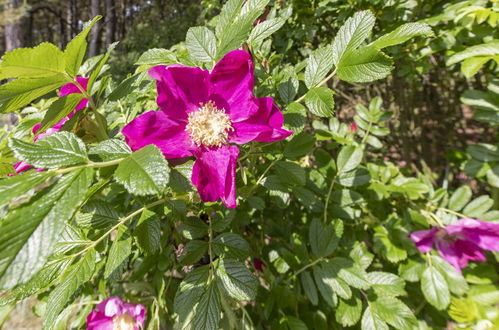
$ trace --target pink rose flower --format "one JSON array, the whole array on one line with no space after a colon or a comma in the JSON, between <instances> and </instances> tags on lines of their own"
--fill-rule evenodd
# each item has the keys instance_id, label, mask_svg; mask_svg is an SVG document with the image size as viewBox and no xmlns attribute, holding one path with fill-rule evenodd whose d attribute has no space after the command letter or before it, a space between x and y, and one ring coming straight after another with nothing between
<instances>
[{"instance_id":1,"label":"pink rose flower","mask_svg":"<svg viewBox=\"0 0 499 330\"><path fill-rule=\"evenodd\" d=\"M435 228L428 230L424 230L413 232L409 236L415 243L420 252L429 252L432 248L434 244L442 257L459 271L467 266L469 260L486 261L486 257L481 250L499 251L499 224L496 224L468 218L465 218L458 221L455 225L451 225L441 228Z\"/></svg>"},{"instance_id":2,"label":"pink rose flower","mask_svg":"<svg viewBox=\"0 0 499 330\"><path fill-rule=\"evenodd\" d=\"M97 305L97 306L87 317L87 330L112 330L116 329L127 330L140 330L144 325L146 309L143 305L123 302L119 297L109 297Z\"/></svg>"},{"instance_id":3,"label":"pink rose flower","mask_svg":"<svg viewBox=\"0 0 499 330\"><path fill-rule=\"evenodd\" d=\"M78 111L86 107L88 103L88 99L84 97L76 107L69 115L63 118L56 124L34 138L34 142L52 134L59 131L68 120ZM73 83L69 83L61 87L59 97L63 97L70 94L77 93L81 93L80 89ZM27 170L32 168L30 165L24 162L19 162L13 165L16 173L20 173ZM79 85L85 90L87 90L88 78L81 77L77 77L76 79ZM41 123L34 125L32 129L33 134L37 134L35 133L40 129Z\"/></svg>"},{"instance_id":4,"label":"pink rose flower","mask_svg":"<svg viewBox=\"0 0 499 330\"><path fill-rule=\"evenodd\" d=\"M156 80L157 92L157 103L161 111L150 111L139 116L123 128L122 132L128 144L134 151L152 143L159 148L167 159L181 158L192 156L196 158L192 174L192 182L197 188L202 200L213 202L220 199L229 208L236 208L236 166L239 150L234 144L244 144L251 141L270 142L281 140L293 133L282 128L284 120L283 115L270 97L256 98L253 94L254 80L252 58L246 51L234 50L223 57L211 71L179 65L157 66L149 69L150 76Z\"/></svg>"}]
</instances>

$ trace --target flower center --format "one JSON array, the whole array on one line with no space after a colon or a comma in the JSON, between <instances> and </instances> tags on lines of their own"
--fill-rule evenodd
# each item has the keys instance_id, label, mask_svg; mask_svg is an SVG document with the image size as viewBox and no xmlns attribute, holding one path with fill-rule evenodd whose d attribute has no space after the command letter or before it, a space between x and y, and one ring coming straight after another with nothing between
<instances>
[{"instance_id":1,"label":"flower center","mask_svg":"<svg viewBox=\"0 0 499 330\"><path fill-rule=\"evenodd\" d=\"M113 330L133 330L135 329L136 323L135 319L130 315L127 313L125 313L120 316L117 316L113 318Z\"/></svg>"},{"instance_id":2,"label":"flower center","mask_svg":"<svg viewBox=\"0 0 499 330\"><path fill-rule=\"evenodd\" d=\"M201 106L196 112L189 113L188 118L188 123L186 126L185 130L188 131L193 142L198 146L219 147L228 143L228 138L229 132L233 131L232 123L228 115L226 114L224 109L218 109L212 101L205 104L201 104Z\"/></svg>"}]
</instances>

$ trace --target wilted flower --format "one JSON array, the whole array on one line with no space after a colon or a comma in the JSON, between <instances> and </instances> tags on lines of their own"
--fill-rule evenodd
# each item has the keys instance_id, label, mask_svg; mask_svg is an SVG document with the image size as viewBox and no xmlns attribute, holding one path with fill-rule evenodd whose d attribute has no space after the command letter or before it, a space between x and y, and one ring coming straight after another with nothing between
<instances>
[{"instance_id":1,"label":"wilted flower","mask_svg":"<svg viewBox=\"0 0 499 330\"><path fill-rule=\"evenodd\" d=\"M459 271L467 266L469 260L484 261L487 259L481 250L499 251L499 224L496 224L468 218L465 218L460 220L454 225L413 232L409 236L415 243L420 252L429 252L432 248L434 244L442 257Z\"/></svg>"},{"instance_id":2,"label":"wilted flower","mask_svg":"<svg viewBox=\"0 0 499 330\"><path fill-rule=\"evenodd\" d=\"M240 150L231 143L244 144L251 141L270 142L281 140L289 136L293 132L282 129L283 115L270 97L256 98L253 94L254 81L252 60L249 54L238 49L229 53L217 63L212 71L179 65L155 66L149 70L150 76L156 80L157 92L157 103L161 111L150 111L136 118L123 128L122 134L133 151L154 143L162 152L167 159L179 158L191 156L196 157L192 175L192 182L196 186L203 201L216 201L220 198L227 207L232 208L236 207L236 188L235 183L237 158Z\"/></svg>"},{"instance_id":3,"label":"wilted flower","mask_svg":"<svg viewBox=\"0 0 499 330\"><path fill-rule=\"evenodd\" d=\"M140 304L125 303L118 297L109 297L97 305L97 306L87 317L87 330L138 330L144 326L145 316L146 310L144 306Z\"/></svg>"},{"instance_id":4,"label":"wilted flower","mask_svg":"<svg viewBox=\"0 0 499 330\"><path fill-rule=\"evenodd\" d=\"M56 124L34 138L35 142L40 139L59 131L68 120L78 111L86 107L88 103L88 99L84 98L80 102L72 112L67 116L63 118ZM61 87L59 97L63 97L67 95L77 93L81 93L81 91L75 83L69 83ZM19 173L27 170L31 168L31 166L24 162L19 162L14 165L15 173ZM76 79L79 85L85 90L87 90L88 78L81 77L77 77ZM40 127L42 123L37 123L32 129L33 134L36 134Z\"/></svg>"}]
</instances>

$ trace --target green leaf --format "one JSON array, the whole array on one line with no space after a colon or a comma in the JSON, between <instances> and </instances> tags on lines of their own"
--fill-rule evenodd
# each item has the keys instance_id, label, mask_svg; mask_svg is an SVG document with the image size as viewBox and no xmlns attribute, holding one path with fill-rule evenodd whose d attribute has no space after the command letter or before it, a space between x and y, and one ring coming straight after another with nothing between
<instances>
[{"instance_id":1,"label":"green leaf","mask_svg":"<svg viewBox=\"0 0 499 330\"><path fill-rule=\"evenodd\" d=\"M218 18L215 31L216 31L216 36L220 38L220 37L229 27L233 23L240 11L242 7L245 0L228 0L224 5L221 10L220 14Z\"/></svg>"},{"instance_id":2,"label":"green leaf","mask_svg":"<svg viewBox=\"0 0 499 330\"><path fill-rule=\"evenodd\" d=\"M209 265L196 268L187 274L181 283L176 293L174 300L174 308L175 312L179 317L179 322L183 325L183 329L188 328L188 326L192 321L193 317L197 314L197 307L205 290L205 287L208 281L209 271Z\"/></svg>"},{"instance_id":3,"label":"green leaf","mask_svg":"<svg viewBox=\"0 0 499 330\"><path fill-rule=\"evenodd\" d=\"M326 87L316 87L309 90L306 95L304 100L307 107L312 113L318 116L323 117L331 117L334 113L334 104L333 91Z\"/></svg>"},{"instance_id":4,"label":"green leaf","mask_svg":"<svg viewBox=\"0 0 499 330\"><path fill-rule=\"evenodd\" d=\"M0 80L11 78L31 78L50 77L55 75L59 77L59 79L64 79L65 65L63 53L58 47L53 44L45 42L33 48L18 48L6 53L2 58L0 65Z\"/></svg>"},{"instance_id":5,"label":"green leaf","mask_svg":"<svg viewBox=\"0 0 499 330\"><path fill-rule=\"evenodd\" d=\"M221 316L220 303L220 299L221 299L217 281L212 281L214 282L209 283L201 295L199 300L199 304L195 307L194 316L192 324L192 329L209 330L214 330L219 329L218 322L219 324Z\"/></svg>"},{"instance_id":6,"label":"green leaf","mask_svg":"<svg viewBox=\"0 0 499 330\"><path fill-rule=\"evenodd\" d=\"M85 56L87 45L86 37L95 23L103 17L101 16L97 16L89 21L85 23L81 32L68 43L64 52L65 66L66 71L69 75L74 76L77 74Z\"/></svg>"},{"instance_id":7,"label":"green leaf","mask_svg":"<svg viewBox=\"0 0 499 330\"><path fill-rule=\"evenodd\" d=\"M352 293L348 285L342 280L337 277L337 272L333 269L326 265L322 264L314 267L313 272L315 282L320 293L323 298L331 307L335 307L337 303L337 295L345 299L350 299Z\"/></svg>"},{"instance_id":8,"label":"green leaf","mask_svg":"<svg viewBox=\"0 0 499 330\"><path fill-rule=\"evenodd\" d=\"M362 148L351 145L350 146L346 146L341 149L338 155L337 160L337 169L338 173L348 172L356 168L361 162L363 158L363 152Z\"/></svg>"},{"instance_id":9,"label":"green leaf","mask_svg":"<svg viewBox=\"0 0 499 330\"><path fill-rule=\"evenodd\" d=\"M309 153L312 149L315 144L315 138L311 135L305 132L302 132L292 138L290 142L285 146L284 151L284 156L287 158L298 158L303 156Z\"/></svg>"},{"instance_id":10,"label":"green leaf","mask_svg":"<svg viewBox=\"0 0 499 330\"><path fill-rule=\"evenodd\" d=\"M96 253L92 248L76 263L70 267L66 273L62 277L60 282L50 294L47 301L47 306L51 306L45 310L43 325L43 329L53 329L53 326L57 318L64 308L72 301L79 290L84 284L90 280L95 270L96 260Z\"/></svg>"},{"instance_id":11,"label":"green leaf","mask_svg":"<svg viewBox=\"0 0 499 330\"><path fill-rule=\"evenodd\" d=\"M50 127L55 125L62 119L69 115L73 111L83 98L83 95L79 93L73 93L60 98L53 102L48 109L41 123L40 127L36 133L37 136L43 133Z\"/></svg>"},{"instance_id":12,"label":"green leaf","mask_svg":"<svg viewBox=\"0 0 499 330\"><path fill-rule=\"evenodd\" d=\"M361 329L364 330L388 330L389 328L387 324L377 315L372 306L368 306L365 310L362 318L361 325Z\"/></svg>"},{"instance_id":13,"label":"green leaf","mask_svg":"<svg viewBox=\"0 0 499 330\"><path fill-rule=\"evenodd\" d=\"M344 54L349 51L357 49L369 35L375 23L375 17L370 10L364 10L356 13L353 17L349 18L339 30L332 45L333 53L333 63L337 64L341 61Z\"/></svg>"},{"instance_id":14,"label":"green leaf","mask_svg":"<svg viewBox=\"0 0 499 330\"><path fill-rule=\"evenodd\" d=\"M471 145L467 147L466 151L474 158L480 161L484 162L499 161L499 150L498 146L482 143L479 144Z\"/></svg>"},{"instance_id":15,"label":"green leaf","mask_svg":"<svg viewBox=\"0 0 499 330\"><path fill-rule=\"evenodd\" d=\"M211 62L215 60L217 48L216 47L216 39L214 34L211 30L203 26L198 27L191 27L188 31L186 37L186 47L193 58L201 62Z\"/></svg>"},{"instance_id":16,"label":"green leaf","mask_svg":"<svg viewBox=\"0 0 499 330\"><path fill-rule=\"evenodd\" d=\"M499 188L499 164L497 164L486 172L487 182L492 186L496 188Z\"/></svg>"},{"instance_id":17,"label":"green leaf","mask_svg":"<svg viewBox=\"0 0 499 330\"><path fill-rule=\"evenodd\" d=\"M465 215L472 218L479 218L491 208L492 208L494 204L494 200L490 198L490 197L486 195L482 195L472 201L466 206L462 212Z\"/></svg>"},{"instance_id":18,"label":"green leaf","mask_svg":"<svg viewBox=\"0 0 499 330\"><path fill-rule=\"evenodd\" d=\"M308 271L305 271L301 273L300 278L301 283L304 291L309 300L312 304L312 305L317 306L319 301L318 293L315 284L311 275Z\"/></svg>"},{"instance_id":19,"label":"green leaf","mask_svg":"<svg viewBox=\"0 0 499 330\"><path fill-rule=\"evenodd\" d=\"M154 254L159 251L161 244L160 240L161 238L161 226L159 218L155 213L151 211L146 209L142 213L140 218L134 231L134 235L136 236L139 247L148 254Z\"/></svg>"},{"instance_id":20,"label":"green leaf","mask_svg":"<svg viewBox=\"0 0 499 330\"><path fill-rule=\"evenodd\" d=\"M170 64L177 63L177 59L175 53L170 50L166 49L158 48L153 48L144 52L134 64L137 65L165 65Z\"/></svg>"},{"instance_id":21,"label":"green leaf","mask_svg":"<svg viewBox=\"0 0 499 330\"><path fill-rule=\"evenodd\" d=\"M370 303L370 307L374 314L380 319L392 326L396 329L413 329L417 322L415 317L411 310L403 303L399 300L393 297L378 296L375 302Z\"/></svg>"},{"instance_id":22,"label":"green leaf","mask_svg":"<svg viewBox=\"0 0 499 330\"><path fill-rule=\"evenodd\" d=\"M465 77L470 78L473 76L478 73L478 72L482 67L485 63L494 58L495 57L487 56L480 56L476 57L471 57L464 60L461 65L461 70L465 76Z\"/></svg>"},{"instance_id":23,"label":"green leaf","mask_svg":"<svg viewBox=\"0 0 499 330\"><path fill-rule=\"evenodd\" d=\"M246 259L249 255L250 248L248 242L239 235L234 233L223 233L215 238L212 245L214 253L219 256L232 259L238 259L242 260Z\"/></svg>"},{"instance_id":24,"label":"green leaf","mask_svg":"<svg viewBox=\"0 0 499 330\"><path fill-rule=\"evenodd\" d=\"M413 23L409 23L403 24L394 30L389 33L382 36L370 44L379 49L403 43L417 36L430 36L434 34L430 26L424 23L415 22Z\"/></svg>"},{"instance_id":25,"label":"green leaf","mask_svg":"<svg viewBox=\"0 0 499 330\"><path fill-rule=\"evenodd\" d=\"M60 131L41 139L34 143L25 142L14 138L10 139L9 144L17 158L37 168L56 168L85 163L88 161L85 144L77 137L73 134L65 131Z\"/></svg>"},{"instance_id":26,"label":"green leaf","mask_svg":"<svg viewBox=\"0 0 499 330\"><path fill-rule=\"evenodd\" d=\"M197 217L188 217L182 220L179 230L182 234L182 235L188 239L194 239L202 237L206 235L208 231L208 225Z\"/></svg>"},{"instance_id":27,"label":"green leaf","mask_svg":"<svg viewBox=\"0 0 499 330\"><path fill-rule=\"evenodd\" d=\"M101 71L111 54L115 47L117 46L118 42L115 42L109 45L106 53L99 61L90 75L89 78L87 85L87 89L90 93L97 78L101 73Z\"/></svg>"},{"instance_id":28,"label":"green leaf","mask_svg":"<svg viewBox=\"0 0 499 330\"><path fill-rule=\"evenodd\" d=\"M333 253L336 249L339 243L341 237L343 233L343 224L339 219L333 224L323 225L321 221L317 219L313 219L311 223L309 229L309 241L311 245L312 251L316 256L321 257L326 257Z\"/></svg>"},{"instance_id":29,"label":"green leaf","mask_svg":"<svg viewBox=\"0 0 499 330\"><path fill-rule=\"evenodd\" d=\"M0 207L2 207L14 200L21 197L32 189L33 189L43 182L51 176L49 173L43 172L39 172L33 173L11 176L0 180Z\"/></svg>"},{"instance_id":30,"label":"green leaf","mask_svg":"<svg viewBox=\"0 0 499 330\"><path fill-rule=\"evenodd\" d=\"M442 274L446 281L451 292L458 295L462 295L466 293L469 288L467 283L465 279L461 273L456 270L456 269L443 259L437 256L431 256L432 260L432 263L438 271Z\"/></svg>"},{"instance_id":31,"label":"green leaf","mask_svg":"<svg viewBox=\"0 0 499 330\"><path fill-rule=\"evenodd\" d=\"M306 86L310 89L318 85L324 78L329 72L333 66L333 54L331 46L327 45L320 48L316 50L312 53L308 59L307 65L305 71L305 82Z\"/></svg>"},{"instance_id":32,"label":"green leaf","mask_svg":"<svg viewBox=\"0 0 499 330\"><path fill-rule=\"evenodd\" d=\"M342 80L349 82L369 82L384 78L389 75L393 68L393 60L388 56L371 45L356 50L345 53L341 61L338 63L336 75Z\"/></svg>"},{"instance_id":33,"label":"green leaf","mask_svg":"<svg viewBox=\"0 0 499 330\"><path fill-rule=\"evenodd\" d=\"M281 28L284 25L285 21L284 19L278 17L271 19L267 20L256 25L251 32L248 39L248 44L253 45L257 45Z\"/></svg>"},{"instance_id":34,"label":"green leaf","mask_svg":"<svg viewBox=\"0 0 499 330\"><path fill-rule=\"evenodd\" d=\"M219 259L219 264L216 271L217 278L220 279L221 285L227 294L238 301L249 300L253 300L255 299L258 282L254 275L248 270L244 264L238 261L230 259Z\"/></svg>"},{"instance_id":35,"label":"green leaf","mask_svg":"<svg viewBox=\"0 0 499 330\"><path fill-rule=\"evenodd\" d=\"M296 133L301 132L305 126L307 122L307 115L306 108L302 104L295 102L288 104L284 113L284 117L285 127L291 129ZM281 97L282 99L282 94Z\"/></svg>"},{"instance_id":36,"label":"green leaf","mask_svg":"<svg viewBox=\"0 0 499 330\"><path fill-rule=\"evenodd\" d=\"M304 168L295 163L287 161L278 161L276 164L276 168L278 173L281 177L285 177L288 183L297 185L301 186L305 185L306 181L306 173Z\"/></svg>"},{"instance_id":37,"label":"green leaf","mask_svg":"<svg viewBox=\"0 0 499 330\"><path fill-rule=\"evenodd\" d=\"M449 289L447 283L442 275L436 268L432 267L428 267L423 273L421 280L421 288L425 298L428 302L439 310L445 310L450 303L450 294Z\"/></svg>"},{"instance_id":38,"label":"green leaf","mask_svg":"<svg viewBox=\"0 0 499 330\"><path fill-rule=\"evenodd\" d=\"M349 259L341 257L337 257L330 259L323 264L330 267L330 269L337 273L339 278L343 279L347 284L353 287L360 289L368 289L371 285L367 278L367 274L362 268L355 264Z\"/></svg>"},{"instance_id":39,"label":"green leaf","mask_svg":"<svg viewBox=\"0 0 499 330\"><path fill-rule=\"evenodd\" d=\"M336 321L345 327L349 327L355 325L360 319L362 311L362 301L356 293L351 299L347 300L340 299L338 307L336 310L335 315Z\"/></svg>"},{"instance_id":40,"label":"green leaf","mask_svg":"<svg viewBox=\"0 0 499 330\"><path fill-rule=\"evenodd\" d=\"M132 93L140 88L140 84L147 78L147 70L130 76L124 80L115 88L113 90L106 98L110 101L117 101L128 96L128 95Z\"/></svg>"},{"instance_id":41,"label":"green leaf","mask_svg":"<svg viewBox=\"0 0 499 330\"><path fill-rule=\"evenodd\" d=\"M149 145L139 150L134 152L120 163L114 174L116 181L124 185L129 192L136 195L148 195L160 193L166 188L169 178L169 168L167 162L159 149L153 145Z\"/></svg>"},{"instance_id":42,"label":"green leaf","mask_svg":"<svg viewBox=\"0 0 499 330\"><path fill-rule=\"evenodd\" d=\"M200 261L205 255L208 248L208 243L205 241L196 240L192 240L187 243L184 247L180 256L179 259L180 264L185 265L191 265L196 263Z\"/></svg>"},{"instance_id":43,"label":"green leaf","mask_svg":"<svg viewBox=\"0 0 499 330\"><path fill-rule=\"evenodd\" d=\"M371 272L367 274L367 279L371 284L371 286L377 295L381 297L405 295L406 293L404 289L405 281L394 274L385 272Z\"/></svg>"},{"instance_id":44,"label":"green leaf","mask_svg":"<svg viewBox=\"0 0 499 330\"><path fill-rule=\"evenodd\" d=\"M29 104L34 100L60 87L68 82L64 76L56 75L50 77L27 79L17 79L6 83L0 86L0 113L5 113L14 111Z\"/></svg>"},{"instance_id":45,"label":"green leaf","mask_svg":"<svg viewBox=\"0 0 499 330\"><path fill-rule=\"evenodd\" d=\"M459 188L458 188L452 195L449 200L449 209L456 211L460 211L467 204L468 204L471 199L472 195L472 192L469 186L463 186Z\"/></svg>"},{"instance_id":46,"label":"green leaf","mask_svg":"<svg viewBox=\"0 0 499 330\"><path fill-rule=\"evenodd\" d=\"M116 139L110 139L101 142L95 146L90 149L88 153L92 155L98 155L102 161L110 161L125 158L129 156L132 152L129 146L124 141Z\"/></svg>"},{"instance_id":47,"label":"green leaf","mask_svg":"<svg viewBox=\"0 0 499 330\"><path fill-rule=\"evenodd\" d=\"M91 200L85 204L75 218L76 223L79 227L84 228L102 229L107 228L118 223L120 218L120 214L116 211L112 204L99 200Z\"/></svg>"},{"instance_id":48,"label":"green leaf","mask_svg":"<svg viewBox=\"0 0 499 330\"><path fill-rule=\"evenodd\" d=\"M86 168L77 170L64 176L58 183L42 191L29 203L11 211L0 224L0 288L9 288L29 280L36 272L42 268L60 236L66 222L71 219L75 211L85 198L85 194L93 179L93 169Z\"/></svg>"},{"instance_id":49,"label":"green leaf","mask_svg":"<svg viewBox=\"0 0 499 330\"><path fill-rule=\"evenodd\" d=\"M371 177L369 173L369 171L364 168L358 168L354 170L346 173L340 174L337 179L338 183L346 187L354 187L363 185L369 183Z\"/></svg>"},{"instance_id":50,"label":"green leaf","mask_svg":"<svg viewBox=\"0 0 499 330\"><path fill-rule=\"evenodd\" d=\"M118 228L116 237L112 244L108 254L107 261L105 265L104 274L104 278L114 280L118 280L123 272L127 266L127 262L128 258L132 251L132 240L129 229L126 225L120 225Z\"/></svg>"},{"instance_id":51,"label":"green leaf","mask_svg":"<svg viewBox=\"0 0 499 330\"><path fill-rule=\"evenodd\" d=\"M486 43L468 47L464 50L455 54L448 58L446 65L449 66L462 61L469 58L477 56L492 56L499 55L499 40L493 40Z\"/></svg>"}]
</instances>

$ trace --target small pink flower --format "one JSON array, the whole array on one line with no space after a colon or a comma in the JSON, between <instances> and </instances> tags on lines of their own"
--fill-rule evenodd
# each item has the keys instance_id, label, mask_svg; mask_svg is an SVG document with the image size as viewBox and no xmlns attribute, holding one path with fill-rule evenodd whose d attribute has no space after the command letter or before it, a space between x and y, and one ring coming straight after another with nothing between
<instances>
[{"instance_id":1,"label":"small pink flower","mask_svg":"<svg viewBox=\"0 0 499 330\"><path fill-rule=\"evenodd\" d=\"M349 128L352 133L356 134L358 131L358 127L356 123L354 122L351 123Z\"/></svg>"},{"instance_id":2,"label":"small pink flower","mask_svg":"<svg viewBox=\"0 0 499 330\"><path fill-rule=\"evenodd\" d=\"M293 133L282 128L284 120L283 115L270 97L256 98L253 94L254 80L252 58L246 51L235 50L224 56L211 71L179 65L157 66L149 69L150 76L156 80L157 92L157 103L161 111L150 111L139 116L123 128L122 132L128 144L134 151L152 143L159 148L167 159L172 159L192 156L196 158L191 178L203 201L215 202L219 199L229 208L236 208L236 167L239 150L234 144L244 144L251 141L270 142L281 140Z\"/></svg>"},{"instance_id":3,"label":"small pink flower","mask_svg":"<svg viewBox=\"0 0 499 330\"><path fill-rule=\"evenodd\" d=\"M144 327L146 308L140 304L124 303L119 297L109 297L97 305L97 306L87 317L87 330L114 330L118 329L123 330L138 330Z\"/></svg>"},{"instance_id":4,"label":"small pink flower","mask_svg":"<svg viewBox=\"0 0 499 330\"><path fill-rule=\"evenodd\" d=\"M416 246L420 252L429 252L432 248L434 244L442 257L459 271L467 266L469 260L474 260L483 262L487 259L481 250L499 251L499 224L490 223L474 219L466 218L460 220L454 225L427 230L415 231L408 236L415 242Z\"/></svg>"},{"instance_id":5,"label":"small pink flower","mask_svg":"<svg viewBox=\"0 0 499 330\"><path fill-rule=\"evenodd\" d=\"M88 99L84 97L72 112L67 116L63 118L56 124L34 138L34 142L52 134L59 131L68 120L78 111L86 107L88 103ZM61 87L59 97L63 97L67 95L77 93L81 93L81 91L75 83L69 83ZM29 169L32 169L30 165L24 162L19 162L13 165L16 173L20 173ZM88 78L81 77L77 77L76 79L79 85L85 90L87 90ZM41 125L41 122L32 127L32 133L36 135L36 133L39 129Z\"/></svg>"}]
</instances>

